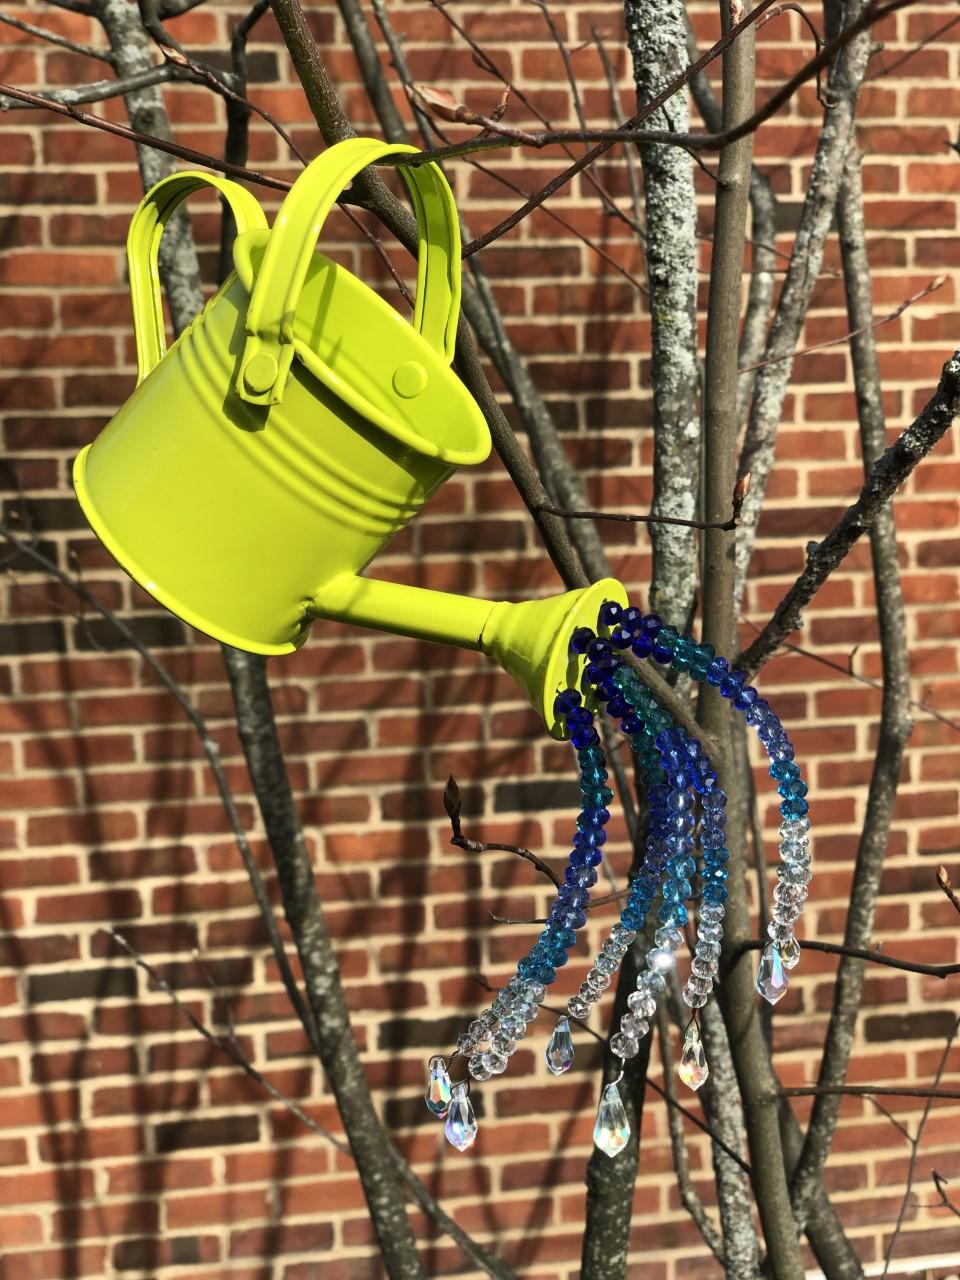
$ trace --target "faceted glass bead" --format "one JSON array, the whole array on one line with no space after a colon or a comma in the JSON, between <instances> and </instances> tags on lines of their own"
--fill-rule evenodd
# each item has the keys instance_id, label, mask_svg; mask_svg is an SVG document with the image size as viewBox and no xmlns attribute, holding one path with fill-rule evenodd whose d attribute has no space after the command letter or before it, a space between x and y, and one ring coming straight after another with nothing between
<instances>
[{"instance_id":1,"label":"faceted glass bead","mask_svg":"<svg viewBox=\"0 0 960 1280\"><path fill-rule=\"evenodd\" d=\"M786 925L771 921L767 927L768 936L776 943L781 944L789 938L794 937L795 931L793 924Z\"/></svg>"},{"instance_id":2,"label":"faceted glass bead","mask_svg":"<svg viewBox=\"0 0 960 1280\"><path fill-rule=\"evenodd\" d=\"M492 1010L486 1010L480 1016L479 1021L487 1032L493 1030L497 1025L499 1021L498 1015Z\"/></svg>"},{"instance_id":3,"label":"faceted glass bead","mask_svg":"<svg viewBox=\"0 0 960 1280\"><path fill-rule=\"evenodd\" d=\"M444 1059L438 1056L431 1059L429 1066L429 1077L425 1097L426 1106L435 1115L439 1117L445 1116L450 1104L452 1093L451 1083Z\"/></svg>"},{"instance_id":4,"label":"faceted glass bead","mask_svg":"<svg viewBox=\"0 0 960 1280\"><path fill-rule=\"evenodd\" d=\"M679 1076L682 1082L695 1091L701 1087L708 1077L709 1069L703 1045L699 1035L694 1026L690 1028L686 1036L678 1071Z\"/></svg>"},{"instance_id":5,"label":"faceted glass bead","mask_svg":"<svg viewBox=\"0 0 960 1280\"><path fill-rule=\"evenodd\" d=\"M611 1083L604 1090L598 1110L594 1131L594 1142L604 1153L613 1158L626 1146L629 1139L630 1129L625 1110L616 1085Z\"/></svg>"},{"instance_id":6,"label":"faceted glass bead","mask_svg":"<svg viewBox=\"0 0 960 1280\"><path fill-rule=\"evenodd\" d=\"M491 1050L507 1058L511 1057L516 1051L518 1046L515 1040L502 1034L497 1034L491 1040Z\"/></svg>"},{"instance_id":7,"label":"faceted glass bead","mask_svg":"<svg viewBox=\"0 0 960 1280\"><path fill-rule=\"evenodd\" d=\"M478 1041L486 1038L486 1029L483 1023L479 1020L473 1020L469 1025L467 1029L467 1033Z\"/></svg>"},{"instance_id":8,"label":"faceted glass bead","mask_svg":"<svg viewBox=\"0 0 960 1280\"><path fill-rule=\"evenodd\" d=\"M568 1019L564 1016L557 1023L552 1033L545 1050L545 1060L547 1067L552 1074L559 1076L569 1069L574 1059L574 1048Z\"/></svg>"},{"instance_id":9,"label":"faceted glass bead","mask_svg":"<svg viewBox=\"0 0 960 1280\"><path fill-rule=\"evenodd\" d=\"M640 1018L629 1012L622 1015L620 1025L620 1030L624 1035L635 1038L639 1040L644 1036L649 1028L648 1024L645 1019Z\"/></svg>"},{"instance_id":10,"label":"faceted glass bead","mask_svg":"<svg viewBox=\"0 0 960 1280\"><path fill-rule=\"evenodd\" d=\"M610 938L617 940L618 944L624 947L628 947L636 940L636 932L626 928L618 922L611 930Z\"/></svg>"},{"instance_id":11,"label":"faceted glass bead","mask_svg":"<svg viewBox=\"0 0 960 1280\"><path fill-rule=\"evenodd\" d=\"M769 943L763 951L756 981L758 993L772 1005L776 1004L786 992L788 984L788 977L783 965L777 944Z\"/></svg>"},{"instance_id":12,"label":"faceted glass bead","mask_svg":"<svg viewBox=\"0 0 960 1280\"><path fill-rule=\"evenodd\" d=\"M682 997L685 1004L692 1009L696 1009L704 1006L707 1002L709 997L709 993L693 989L689 982L683 987Z\"/></svg>"},{"instance_id":13,"label":"faceted glass bead","mask_svg":"<svg viewBox=\"0 0 960 1280\"><path fill-rule=\"evenodd\" d=\"M457 1040L456 1045L457 1052L462 1055L469 1056L476 1048L479 1042L476 1038L470 1035L468 1031L460 1034Z\"/></svg>"},{"instance_id":14,"label":"faceted glass bead","mask_svg":"<svg viewBox=\"0 0 960 1280\"><path fill-rule=\"evenodd\" d=\"M655 997L664 993L666 989L666 981L663 975L659 972L648 969L637 975L636 986L638 991L646 990Z\"/></svg>"},{"instance_id":15,"label":"faceted glass bead","mask_svg":"<svg viewBox=\"0 0 960 1280\"><path fill-rule=\"evenodd\" d=\"M593 966L585 976L585 982L599 993L607 989L611 984L611 979L609 974Z\"/></svg>"},{"instance_id":16,"label":"faceted glass bead","mask_svg":"<svg viewBox=\"0 0 960 1280\"><path fill-rule=\"evenodd\" d=\"M784 966L788 969L793 969L798 963L801 957L801 949L799 944L795 938L789 938L781 943L779 948L782 961Z\"/></svg>"},{"instance_id":17,"label":"faceted glass bead","mask_svg":"<svg viewBox=\"0 0 960 1280\"><path fill-rule=\"evenodd\" d=\"M492 1074L483 1064L481 1054L475 1054L468 1060L468 1070L471 1078L480 1083L485 1082L490 1079Z\"/></svg>"},{"instance_id":18,"label":"faceted glass bead","mask_svg":"<svg viewBox=\"0 0 960 1280\"><path fill-rule=\"evenodd\" d=\"M484 1066L494 1075L502 1074L506 1070L508 1063L507 1057L491 1049L482 1053L482 1061Z\"/></svg>"},{"instance_id":19,"label":"faceted glass bead","mask_svg":"<svg viewBox=\"0 0 960 1280\"><path fill-rule=\"evenodd\" d=\"M793 924L798 920L801 914L801 909L799 905L779 902L775 906L772 916L773 920L779 924Z\"/></svg>"},{"instance_id":20,"label":"faceted glass bead","mask_svg":"<svg viewBox=\"0 0 960 1280\"><path fill-rule=\"evenodd\" d=\"M465 1083L459 1083L453 1087L452 1099L446 1120L444 1132L447 1139L456 1149L463 1151L472 1145L478 1133L478 1127L473 1107Z\"/></svg>"},{"instance_id":21,"label":"faceted glass bead","mask_svg":"<svg viewBox=\"0 0 960 1280\"><path fill-rule=\"evenodd\" d=\"M692 963L691 970L694 975L705 978L712 978L718 973L718 965L716 959L711 956L707 956L695 955Z\"/></svg>"},{"instance_id":22,"label":"faceted glass bead","mask_svg":"<svg viewBox=\"0 0 960 1280\"><path fill-rule=\"evenodd\" d=\"M718 942L722 937L722 927L718 924L705 922L701 922L698 927L698 938L704 942Z\"/></svg>"},{"instance_id":23,"label":"faceted glass bead","mask_svg":"<svg viewBox=\"0 0 960 1280\"><path fill-rule=\"evenodd\" d=\"M500 1026L500 1030L501 1034L514 1041L522 1039L526 1033L526 1024L524 1020L512 1014L502 1019Z\"/></svg>"},{"instance_id":24,"label":"faceted glass bead","mask_svg":"<svg viewBox=\"0 0 960 1280\"><path fill-rule=\"evenodd\" d=\"M721 924L725 913L723 907L717 904L705 903L701 905L699 913L700 919L705 923L712 923Z\"/></svg>"},{"instance_id":25,"label":"faceted glass bead","mask_svg":"<svg viewBox=\"0 0 960 1280\"><path fill-rule=\"evenodd\" d=\"M602 952L596 956L594 963L594 967L604 974L611 975L617 971L619 961L610 956Z\"/></svg>"},{"instance_id":26,"label":"faceted glass bead","mask_svg":"<svg viewBox=\"0 0 960 1280\"><path fill-rule=\"evenodd\" d=\"M648 990L638 990L631 993L628 997L627 1003L633 1014L640 1019L648 1019L656 1013L656 999Z\"/></svg>"},{"instance_id":27,"label":"faceted glass bead","mask_svg":"<svg viewBox=\"0 0 960 1280\"><path fill-rule=\"evenodd\" d=\"M591 1008L590 1004L580 996L574 996L569 998L567 1005L567 1009L570 1016L579 1019L585 1019L589 1016Z\"/></svg>"},{"instance_id":28,"label":"faceted glass bead","mask_svg":"<svg viewBox=\"0 0 960 1280\"><path fill-rule=\"evenodd\" d=\"M521 992L526 1002L538 1004L543 1001L546 992L543 984L536 981L532 981L524 984Z\"/></svg>"},{"instance_id":29,"label":"faceted glass bead","mask_svg":"<svg viewBox=\"0 0 960 1280\"><path fill-rule=\"evenodd\" d=\"M647 952L646 961L649 968L656 972L664 973L672 971L675 967L676 960L672 951L661 948L654 948Z\"/></svg>"},{"instance_id":30,"label":"faceted glass bead","mask_svg":"<svg viewBox=\"0 0 960 1280\"><path fill-rule=\"evenodd\" d=\"M611 1052L622 1059L628 1059L634 1057L639 1051L639 1040L635 1037L626 1035L621 1031L613 1035L610 1042Z\"/></svg>"}]
</instances>

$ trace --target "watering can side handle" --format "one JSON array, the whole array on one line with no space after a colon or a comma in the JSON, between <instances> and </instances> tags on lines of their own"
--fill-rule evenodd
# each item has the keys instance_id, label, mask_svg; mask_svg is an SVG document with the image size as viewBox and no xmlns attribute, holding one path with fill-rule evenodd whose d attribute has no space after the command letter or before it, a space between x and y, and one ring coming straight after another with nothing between
<instances>
[{"instance_id":1,"label":"watering can side handle","mask_svg":"<svg viewBox=\"0 0 960 1280\"><path fill-rule=\"evenodd\" d=\"M127 255L138 367L138 385L155 368L165 353L166 343L158 264L159 245L169 220L184 199L201 188L212 187L227 201L234 216L238 233L268 226L259 203L247 190L229 179L199 171L184 171L170 175L154 185L144 197L133 215L127 237Z\"/></svg>"},{"instance_id":2,"label":"watering can side handle","mask_svg":"<svg viewBox=\"0 0 960 1280\"><path fill-rule=\"evenodd\" d=\"M293 326L301 292L326 216L345 187L367 166L388 155L417 154L418 148L367 138L352 138L332 146L311 163L297 180L279 210L255 280L245 321L248 336L235 383L237 393L248 403L266 405L280 403L293 355ZM449 363L453 355L460 300L460 244L459 223L453 195L439 167L431 163L403 169L403 177L411 193L419 230L418 285L414 324L427 342Z\"/></svg>"}]
</instances>

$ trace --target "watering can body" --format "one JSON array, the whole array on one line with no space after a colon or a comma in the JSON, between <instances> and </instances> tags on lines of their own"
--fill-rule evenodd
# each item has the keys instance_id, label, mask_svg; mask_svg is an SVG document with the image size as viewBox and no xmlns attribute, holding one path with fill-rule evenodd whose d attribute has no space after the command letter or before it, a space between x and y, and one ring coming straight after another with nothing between
<instances>
[{"instance_id":1,"label":"watering can body","mask_svg":"<svg viewBox=\"0 0 960 1280\"><path fill-rule=\"evenodd\" d=\"M287 653L303 642L311 613L321 610L325 583L362 570L457 467L483 461L491 443L482 413L449 367L459 299L459 238L452 198L439 170L415 177L421 241L420 323L412 325L349 271L313 249L318 228L345 180L377 154L394 149L359 138L329 152L296 183L271 233L251 196L239 207L235 271L167 353L163 354L156 288L155 247L173 207L207 175L180 174L151 191L135 217L129 243L138 337L142 381L103 432L78 458L74 474L78 497L96 533L128 572L165 606L209 635L238 647L266 654ZM306 258L293 304L288 297L290 258ZM237 186L218 181L218 189L236 199ZM277 335L270 354L270 312Z\"/></svg>"},{"instance_id":2,"label":"watering can body","mask_svg":"<svg viewBox=\"0 0 960 1280\"><path fill-rule=\"evenodd\" d=\"M134 580L175 614L211 637L250 652L287 654L304 643L312 618L326 617L485 651L517 679L555 737L563 735L552 709L556 691L577 681L580 660L570 656L568 642L575 626L594 623L603 599L627 600L623 587L613 579L541 602L509 605L396 585L363 577L361 572L457 467L483 462L492 444L482 412L450 369L459 310L460 242L456 206L442 173L431 163L403 169L420 232L416 306L412 325L344 267L314 249L325 219L337 196L361 169L388 153L415 149L353 138L330 149L309 166L290 190L270 230L258 203L243 188L216 175L186 172L163 179L141 201L130 228L128 254L139 370L138 387L95 441L79 454L73 472L78 499L95 533ZM233 274L167 352L156 255L166 222L187 194L211 185L230 203L237 225Z\"/></svg>"}]
</instances>

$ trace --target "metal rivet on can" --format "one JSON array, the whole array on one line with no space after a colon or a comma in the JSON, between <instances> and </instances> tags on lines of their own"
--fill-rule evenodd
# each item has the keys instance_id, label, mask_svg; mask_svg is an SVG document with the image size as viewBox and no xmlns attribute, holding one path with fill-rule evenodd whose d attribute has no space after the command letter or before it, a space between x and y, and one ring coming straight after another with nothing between
<instances>
[{"instance_id":1,"label":"metal rivet on can","mask_svg":"<svg viewBox=\"0 0 960 1280\"><path fill-rule=\"evenodd\" d=\"M278 365L276 360L270 353L261 351L252 357L244 368L244 384L251 393L260 393L268 391L274 384L278 371Z\"/></svg>"},{"instance_id":2,"label":"metal rivet on can","mask_svg":"<svg viewBox=\"0 0 960 1280\"><path fill-rule=\"evenodd\" d=\"M395 392L403 398L413 398L421 394L427 386L428 376L426 369L417 361L407 361L399 366L394 372L392 381Z\"/></svg>"}]
</instances>

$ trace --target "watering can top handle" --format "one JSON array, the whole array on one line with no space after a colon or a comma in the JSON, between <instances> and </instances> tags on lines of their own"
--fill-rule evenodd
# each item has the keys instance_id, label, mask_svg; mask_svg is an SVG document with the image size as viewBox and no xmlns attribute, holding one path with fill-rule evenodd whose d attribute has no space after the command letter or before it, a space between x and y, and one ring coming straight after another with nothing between
<instances>
[{"instance_id":1,"label":"watering can top handle","mask_svg":"<svg viewBox=\"0 0 960 1280\"><path fill-rule=\"evenodd\" d=\"M247 340L237 377L236 392L249 403L268 404L279 403L293 356L294 322L302 286L326 217L341 192L360 171L383 156L401 153L417 154L417 147L355 137L330 147L304 170L286 197L276 217L252 291L246 319ZM432 163L401 168L416 214L419 232L418 277L413 325L448 364L453 356L460 302L460 231L454 197L439 167Z\"/></svg>"},{"instance_id":2,"label":"watering can top handle","mask_svg":"<svg viewBox=\"0 0 960 1280\"><path fill-rule=\"evenodd\" d=\"M155 184L140 203L132 218L127 239L127 252L138 368L138 383L143 381L164 355L166 344L158 261L160 241L170 218L185 198L201 188L213 187L226 199L234 215L238 232L267 227L266 219L257 201L246 189L224 177L199 171L183 171L171 175Z\"/></svg>"}]
</instances>

